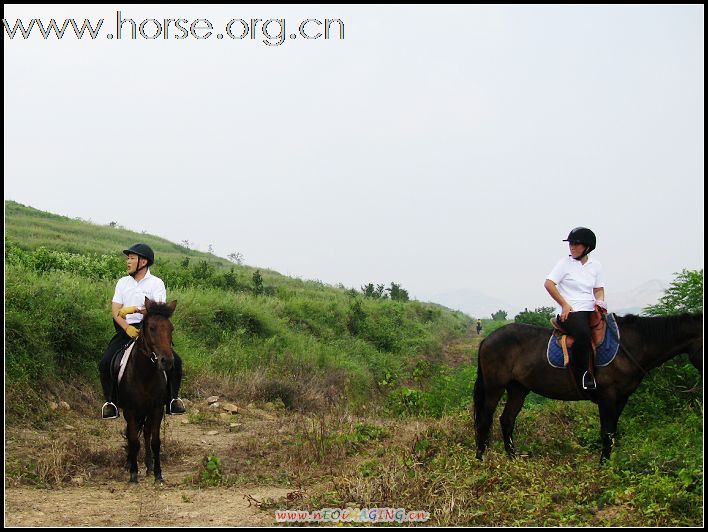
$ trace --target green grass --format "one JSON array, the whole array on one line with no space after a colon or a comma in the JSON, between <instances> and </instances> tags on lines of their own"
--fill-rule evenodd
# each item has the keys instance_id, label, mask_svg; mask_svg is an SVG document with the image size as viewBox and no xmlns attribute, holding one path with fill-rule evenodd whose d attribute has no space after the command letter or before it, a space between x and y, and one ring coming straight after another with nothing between
<instances>
[{"instance_id":1,"label":"green grass","mask_svg":"<svg viewBox=\"0 0 708 532\"><path fill-rule=\"evenodd\" d=\"M462 336L471 319L464 314L417 302L366 299L341 288L289 278L273 273L267 276L263 294L258 291L247 268L181 248L161 239L48 214L6 201L6 377L17 397L29 396L21 390L43 380L74 378L97 381L97 362L113 332L110 314L110 301L116 280L125 274L125 262L120 250L137 238L154 246L159 258L151 270L166 282L169 299L179 301L173 318L175 347L185 362L187 392L197 393L188 386L200 379L231 377L248 385L243 393L248 397L280 397L288 406L309 408L333 395L359 405L386 394L393 379L408 378L409 360L442 350L443 339ZM34 411L19 405L10 409L9 414Z\"/></svg>"},{"instance_id":2,"label":"green grass","mask_svg":"<svg viewBox=\"0 0 708 532\"><path fill-rule=\"evenodd\" d=\"M565 403L530 394L516 423L515 441L520 459L512 461L505 456L496 421L491 446L483 461L476 460L470 406L477 366L470 364L451 369L440 362L444 343L464 335L471 321L466 315L431 304L367 299L346 290L263 270L264 292L257 293L252 278L254 269L184 248L159 238L49 214L6 201L5 396L7 422L45 427L57 415L49 410L45 391L74 383L88 384L99 394L97 363L112 333L110 301L117 278L124 274L124 259L120 250L138 240L153 245L159 258L152 270L167 283L169 298L179 301L173 318L175 347L185 361L185 395L216 394L249 400L280 401L289 408L314 411L335 403L356 411L370 411L422 426L414 441L403 443L374 420L362 420L350 430L319 437L313 428L307 440L322 462L328 462L328 448L337 452L336 458L362 455L348 470L338 470L333 489L317 504L338 507L353 503L363 507L401 507L431 511L431 524L498 526L702 526L703 484L702 403L695 393L686 393L697 381L696 371L682 356L651 372L631 398L619 422L618 445L606 466L599 467L600 440L597 407L589 402ZM483 320L484 335L509 322Z\"/></svg>"}]
</instances>

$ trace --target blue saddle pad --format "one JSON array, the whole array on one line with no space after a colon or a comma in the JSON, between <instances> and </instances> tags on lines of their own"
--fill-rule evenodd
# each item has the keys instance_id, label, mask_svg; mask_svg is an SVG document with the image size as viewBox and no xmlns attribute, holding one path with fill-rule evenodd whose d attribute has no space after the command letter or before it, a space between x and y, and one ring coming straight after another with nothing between
<instances>
[{"instance_id":1,"label":"blue saddle pad","mask_svg":"<svg viewBox=\"0 0 708 532\"><path fill-rule=\"evenodd\" d=\"M595 365L598 366L606 366L612 362L616 356L619 349L619 330L614 315L608 313L606 316L607 326L603 342L597 347ZM558 368L564 368L564 360L562 348L560 344L560 338L555 336L551 335L548 345L547 352L547 357L551 366ZM572 357L572 346L568 351Z\"/></svg>"}]
</instances>

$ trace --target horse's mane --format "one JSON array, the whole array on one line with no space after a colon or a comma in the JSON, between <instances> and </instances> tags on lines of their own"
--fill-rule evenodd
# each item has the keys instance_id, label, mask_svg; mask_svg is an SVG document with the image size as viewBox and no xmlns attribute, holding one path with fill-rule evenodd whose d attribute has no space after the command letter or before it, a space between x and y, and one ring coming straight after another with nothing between
<instances>
[{"instance_id":1,"label":"horse's mane","mask_svg":"<svg viewBox=\"0 0 708 532\"><path fill-rule=\"evenodd\" d=\"M662 338L674 334L679 331L686 325L697 325L697 322L703 322L703 314L695 314L685 313L680 315L650 317L640 316L630 314L623 316L616 316L619 325L629 325L643 336L650 338Z\"/></svg>"},{"instance_id":2,"label":"horse's mane","mask_svg":"<svg viewBox=\"0 0 708 532\"><path fill-rule=\"evenodd\" d=\"M165 303L158 303L152 302L147 310L147 313L145 317L160 316L168 319L172 316L174 309Z\"/></svg>"}]
</instances>

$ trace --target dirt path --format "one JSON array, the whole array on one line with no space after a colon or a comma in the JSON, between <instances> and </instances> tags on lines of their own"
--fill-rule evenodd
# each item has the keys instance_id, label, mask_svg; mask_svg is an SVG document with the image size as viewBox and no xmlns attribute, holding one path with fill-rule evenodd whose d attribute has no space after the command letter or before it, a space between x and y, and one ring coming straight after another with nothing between
<instances>
[{"instance_id":1,"label":"dirt path","mask_svg":"<svg viewBox=\"0 0 708 532\"><path fill-rule=\"evenodd\" d=\"M58 408L42 430L8 426L5 433L5 526L262 526L275 525L275 508L303 509L309 496L331 488L332 474L311 461L335 435L346 435L357 422L351 418L328 417L325 426L317 415L303 416L272 404L237 405L237 413L228 413L222 400L219 407L210 406L205 399L188 406L189 416L166 417L162 434L162 466L165 483L158 484L146 476L141 454L139 461L139 484L130 484L124 467L125 457L123 432L126 424L122 418L106 421L95 418L99 405L84 406L80 411ZM473 330L468 335L444 346L443 362L453 368L472 362L481 338ZM410 446L422 429L417 421L376 420L376 424L386 425L388 434ZM226 481L213 486L202 479L208 454L219 458ZM336 462L341 467L360 458L348 454L342 446L336 453L330 448L327 462Z\"/></svg>"},{"instance_id":2,"label":"dirt path","mask_svg":"<svg viewBox=\"0 0 708 532\"><path fill-rule=\"evenodd\" d=\"M266 435L278 434L284 414L257 408L242 408L233 416L211 409L205 403L191 407L202 412L196 415L199 423L188 422L188 416L168 417L163 432L164 451L163 472L165 484L156 484L140 462L140 476L138 485L128 483L128 474L121 466L124 459L122 431L124 427L123 419L105 421L67 412L50 431L21 430L10 428L6 429L6 467L5 526L195 526L274 525L273 502L286 499L298 489L275 479L261 479L254 483L249 467L262 455L257 442L266 442ZM238 480L232 484L209 487L199 482L206 454L215 454L221 458L225 474ZM27 476L49 481L50 490L32 486ZM23 477L11 474L23 471L31 471ZM243 470L243 476L234 475L235 470ZM259 509L257 502L264 503L265 510Z\"/></svg>"},{"instance_id":3,"label":"dirt path","mask_svg":"<svg viewBox=\"0 0 708 532\"><path fill-rule=\"evenodd\" d=\"M455 341L448 343L443 350L443 360L446 365L455 368L465 364L476 363L476 357L479 346L484 336L476 333L474 326L470 326L465 336Z\"/></svg>"},{"instance_id":4,"label":"dirt path","mask_svg":"<svg viewBox=\"0 0 708 532\"><path fill-rule=\"evenodd\" d=\"M263 511L249 502L248 496L260 500L285 497L290 490L281 488L220 488L198 489L168 484L163 487L156 487L151 481L130 486L124 481L111 481L76 487L62 487L41 491L34 488L15 488L6 490L5 503L5 526L12 526L245 526L274 525L274 510Z\"/></svg>"}]
</instances>

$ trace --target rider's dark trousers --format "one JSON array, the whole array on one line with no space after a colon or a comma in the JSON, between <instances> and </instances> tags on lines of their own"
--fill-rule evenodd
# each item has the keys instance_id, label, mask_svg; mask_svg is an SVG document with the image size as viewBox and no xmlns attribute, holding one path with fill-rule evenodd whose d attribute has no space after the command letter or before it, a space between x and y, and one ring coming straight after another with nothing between
<instances>
[{"instance_id":1,"label":"rider's dark trousers","mask_svg":"<svg viewBox=\"0 0 708 532\"><path fill-rule=\"evenodd\" d=\"M560 322L564 328L574 339L570 364L573 369L574 374L580 379L584 373L589 367L589 359L592 348L592 341L590 323L590 319L593 313L592 311L579 311L577 312L570 312L565 322Z\"/></svg>"},{"instance_id":2,"label":"rider's dark trousers","mask_svg":"<svg viewBox=\"0 0 708 532\"><path fill-rule=\"evenodd\" d=\"M104 396L106 402L116 402L116 388L115 384L116 376L112 378L110 374L110 364L114 354L132 341L125 331L114 321L116 332L105 351L99 364L99 368ZM182 361L178 354L174 351L174 364L172 370L166 371L168 383L168 389L169 399L173 399L177 398L182 378ZM131 324L139 329L141 324Z\"/></svg>"}]
</instances>

